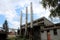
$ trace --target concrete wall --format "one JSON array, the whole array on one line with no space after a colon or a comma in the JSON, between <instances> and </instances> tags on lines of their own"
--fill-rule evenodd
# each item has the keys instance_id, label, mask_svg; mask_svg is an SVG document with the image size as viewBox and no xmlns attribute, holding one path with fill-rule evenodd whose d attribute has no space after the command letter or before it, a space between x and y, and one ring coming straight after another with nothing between
<instances>
[{"instance_id":1,"label":"concrete wall","mask_svg":"<svg viewBox=\"0 0 60 40\"><path fill-rule=\"evenodd\" d=\"M45 18L44 21L44 23L46 26L53 25L53 23Z\"/></svg>"},{"instance_id":2,"label":"concrete wall","mask_svg":"<svg viewBox=\"0 0 60 40\"><path fill-rule=\"evenodd\" d=\"M54 35L53 30L50 31L51 37L52 40L60 40L60 29L57 29L57 35Z\"/></svg>"},{"instance_id":3,"label":"concrete wall","mask_svg":"<svg viewBox=\"0 0 60 40\"><path fill-rule=\"evenodd\" d=\"M41 31L41 40L47 40L47 32L45 31L42 33Z\"/></svg>"},{"instance_id":4,"label":"concrete wall","mask_svg":"<svg viewBox=\"0 0 60 40\"><path fill-rule=\"evenodd\" d=\"M57 35L54 35L54 34L53 30L50 30L50 36L51 40L60 40L60 29L57 29ZM42 34L41 32L41 40L47 40L47 32L45 30Z\"/></svg>"}]
</instances>

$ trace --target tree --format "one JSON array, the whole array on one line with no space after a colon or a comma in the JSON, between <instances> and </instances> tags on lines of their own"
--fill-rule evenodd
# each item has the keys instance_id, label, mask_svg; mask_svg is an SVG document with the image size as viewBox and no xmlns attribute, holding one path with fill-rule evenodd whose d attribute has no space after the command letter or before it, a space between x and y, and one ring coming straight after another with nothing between
<instances>
[{"instance_id":1,"label":"tree","mask_svg":"<svg viewBox=\"0 0 60 40\"><path fill-rule=\"evenodd\" d=\"M3 28L5 31L6 32L10 31L8 29L8 24L6 19L3 25Z\"/></svg>"},{"instance_id":2,"label":"tree","mask_svg":"<svg viewBox=\"0 0 60 40\"><path fill-rule=\"evenodd\" d=\"M52 17L59 17L60 19L60 0L42 0L42 4L45 9L48 8L49 8L51 13L49 17L51 18Z\"/></svg>"}]
</instances>

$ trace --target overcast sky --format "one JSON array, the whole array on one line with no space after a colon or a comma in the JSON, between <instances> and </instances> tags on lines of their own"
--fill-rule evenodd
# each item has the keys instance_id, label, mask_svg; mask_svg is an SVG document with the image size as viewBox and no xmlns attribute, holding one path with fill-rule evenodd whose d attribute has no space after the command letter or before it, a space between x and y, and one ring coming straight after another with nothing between
<instances>
[{"instance_id":1,"label":"overcast sky","mask_svg":"<svg viewBox=\"0 0 60 40\"><path fill-rule=\"evenodd\" d=\"M26 7L28 7L28 13L29 17L28 15L28 21L30 21L30 4L32 1L33 5L33 12L34 16L33 14L34 20L35 20L44 16L44 17L48 18L49 14L50 14L49 9L47 9L45 10L42 5L41 3L38 3L42 1L40 0L0 0L0 27L2 27L2 25L6 19L7 19L9 27L12 28L18 28L20 23L20 13L22 10L23 14L23 25L25 23L25 19ZM54 20L54 22L57 22L57 20ZM57 17L57 19L58 19L58 18Z\"/></svg>"}]
</instances>

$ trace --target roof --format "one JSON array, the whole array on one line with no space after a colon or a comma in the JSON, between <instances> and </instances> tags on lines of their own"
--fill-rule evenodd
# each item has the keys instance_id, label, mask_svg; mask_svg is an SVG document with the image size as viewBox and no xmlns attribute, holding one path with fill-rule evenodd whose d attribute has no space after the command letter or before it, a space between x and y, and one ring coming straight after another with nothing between
<instances>
[{"instance_id":1,"label":"roof","mask_svg":"<svg viewBox=\"0 0 60 40\"><path fill-rule=\"evenodd\" d=\"M33 22L33 26L36 25L42 24L46 26L53 25L53 23L46 18L44 17L38 19L34 21ZM30 23L26 24L29 26L27 27L30 27ZM25 24L21 26L24 27L25 27L25 25Z\"/></svg>"}]
</instances>

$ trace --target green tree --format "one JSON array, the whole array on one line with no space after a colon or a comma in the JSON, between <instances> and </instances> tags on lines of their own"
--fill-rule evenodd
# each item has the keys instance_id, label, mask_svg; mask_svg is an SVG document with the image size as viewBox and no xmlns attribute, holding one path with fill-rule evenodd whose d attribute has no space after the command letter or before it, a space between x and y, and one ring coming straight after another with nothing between
<instances>
[{"instance_id":1,"label":"green tree","mask_svg":"<svg viewBox=\"0 0 60 40\"><path fill-rule=\"evenodd\" d=\"M9 31L8 26L7 20L6 19L3 25L3 29L6 31L4 32L8 32Z\"/></svg>"},{"instance_id":2,"label":"green tree","mask_svg":"<svg viewBox=\"0 0 60 40\"><path fill-rule=\"evenodd\" d=\"M51 18L52 17L59 17L60 19L60 0L42 0L42 4L45 9L49 8L51 13L49 17Z\"/></svg>"}]
</instances>

